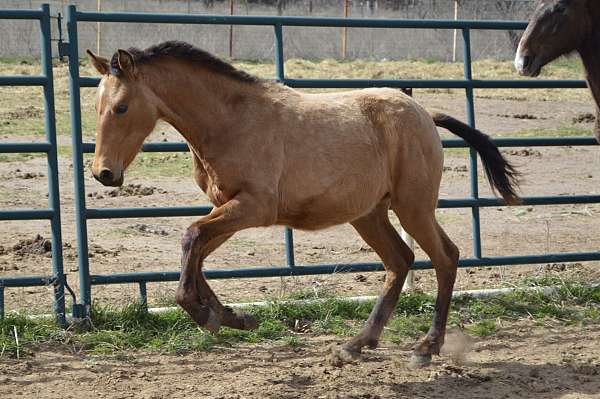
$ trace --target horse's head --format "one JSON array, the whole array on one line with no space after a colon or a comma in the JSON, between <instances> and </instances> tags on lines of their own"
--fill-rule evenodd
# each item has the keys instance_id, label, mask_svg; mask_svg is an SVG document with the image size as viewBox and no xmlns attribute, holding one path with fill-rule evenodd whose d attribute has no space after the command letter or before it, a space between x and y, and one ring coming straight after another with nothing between
<instances>
[{"instance_id":1,"label":"horse's head","mask_svg":"<svg viewBox=\"0 0 600 399\"><path fill-rule=\"evenodd\" d=\"M541 71L542 67L560 56L571 52L579 48L592 31L594 22L591 3L598 0L540 0L520 41L515 59L515 66L521 75L537 77Z\"/></svg>"},{"instance_id":2,"label":"horse's head","mask_svg":"<svg viewBox=\"0 0 600 399\"><path fill-rule=\"evenodd\" d=\"M92 63L102 76L98 89L96 104L97 121L96 144L92 169L93 176L105 186L121 186L124 179L124 172L140 150L145 138L151 133L159 117L156 97L140 77L132 54L124 50L118 50L113 56L111 60L95 55L89 49L87 52Z\"/></svg>"}]
</instances>

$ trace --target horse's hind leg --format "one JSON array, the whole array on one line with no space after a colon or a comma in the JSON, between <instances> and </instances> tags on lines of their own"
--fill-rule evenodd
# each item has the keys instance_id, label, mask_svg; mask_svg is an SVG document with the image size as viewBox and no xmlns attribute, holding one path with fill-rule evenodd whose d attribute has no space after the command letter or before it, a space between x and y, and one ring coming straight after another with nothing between
<instances>
[{"instance_id":1,"label":"horse's hind leg","mask_svg":"<svg viewBox=\"0 0 600 399\"><path fill-rule=\"evenodd\" d=\"M372 348L376 347L382 331L396 305L410 266L414 259L414 255L398 234L390 222L388 217L389 201L385 200L375 210L368 215L351 223L367 244L371 246L383 261L386 271L386 276L383 290L360 334L342 346L332 349L332 355L331 360L333 364L339 365L354 359L361 351L362 347L367 346Z\"/></svg>"},{"instance_id":2,"label":"horse's hind leg","mask_svg":"<svg viewBox=\"0 0 600 399\"><path fill-rule=\"evenodd\" d=\"M426 206L430 201L413 201L404 203L392 205L394 211L398 216L403 227L417 242L430 258L434 267L438 284L438 290L432 326L423 340L415 349L411 362L413 366L423 366L429 363L433 354L438 355L444 341L447 318L458 265L459 251L436 221L435 216L435 206Z\"/></svg>"}]
</instances>

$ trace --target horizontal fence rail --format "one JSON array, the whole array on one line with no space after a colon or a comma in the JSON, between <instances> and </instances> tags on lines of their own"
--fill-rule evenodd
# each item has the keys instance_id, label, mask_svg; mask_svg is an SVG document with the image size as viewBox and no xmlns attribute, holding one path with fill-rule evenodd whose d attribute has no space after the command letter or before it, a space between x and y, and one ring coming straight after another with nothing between
<instances>
[{"instance_id":1,"label":"horizontal fence rail","mask_svg":"<svg viewBox=\"0 0 600 399\"><path fill-rule=\"evenodd\" d=\"M32 209L0 210L0 220L49 220L52 234L52 274L45 276L28 276L0 277L0 319L4 314L4 301L5 287L43 286L52 285L54 294L54 312L60 325L65 325L65 302L64 298L65 282L63 267L59 188L55 113L52 62L50 14L50 7L46 3L38 10L0 10L0 20L12 19L27 20L38 20L40 25L40 40L42 75L38 76L0 76L0 86L39 86L43 87L44 108L45 142L15 143L0 143L0 153L43 153L47 154L48 176L48 209Z\"/></svg>"},{"instance_id":2,"label":"horizontal fence rail","mask_svg":"<svg viewBox=\"0 0 600 399\"><path fill-rule=\"evenodd\" d=\"M354 88L377 87L450 88L465 90L468 124L475 128L474 89L486 89L585 88L585 82L578 80L488 80L474 79L472 75L470 30L523 30L527 23L518 21L424 20L328 18L200 15L179 14L82 12L70 5L65 10L69 42L63 44L62 49L69 57L70 98L73 156L73 164L81 303L83 314L89 313L91 302L91 286L100 284L139 283L142 300L146 302L146 282L173 281L179 279L179 272L151 272L92 275L89 270L87 224L88 219L98 219L206 215L212 208L207 206L128 208L87 208L85 204L83 154L94 152L94 143L84 143L82 139L80 88L98 86L99 78L79 76L78 24L84 22L245 25L272 26L274 32L276 80L292 87L301 88ZM283 35L286 26L417 29L456 29L462 31L464 74L463 79L448 80L334 79L298 79L285 77ZM486 257L482 253L479 208L505 205L501 199L479 197L476 153L471 148L469 157L470 169L470 193L467 198L440 199L439 206L443 208L471 208L473 255L460 260L461 267L600 260L600 252L572 253ZM297 266L294 261L293 230L287 229L284 236L286 245L286 267L246 268L226 270L205 270L207 278L233 278L301 275L339 272L383 270L381 263L335 264ZM493 141L501 147L544 146L584 146L597 145L591 137L537 137L533 138L498 138ZM524 197L523 205L543 205L600 203L600 195ZM146 143L141 150L149 152L178 152L189 151L186 143ZM443 140L444 148L469 148L463 140ZM414 269L424 269L432 267L429 261L416 261Z\"/></svg>"}]
</instances>

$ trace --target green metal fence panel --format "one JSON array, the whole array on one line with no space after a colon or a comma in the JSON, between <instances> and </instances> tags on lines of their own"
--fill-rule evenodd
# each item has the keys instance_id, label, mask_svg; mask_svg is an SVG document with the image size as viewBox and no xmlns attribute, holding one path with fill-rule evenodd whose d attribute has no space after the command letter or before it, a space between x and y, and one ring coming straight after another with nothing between
<instances>
[{"instance_id":1,"label":"green metal fence panel","mask_svg":"<svg viewBox=\"0 0 600 399\"><path fill-rule=\"evenodd\" d=\"M0 19L38 20L40 25L41 60L42 74L38 76L6 76L0 77L0 86L39 86L43 87L44 107L45 142L39 143L0 143L0 153L33 152L47 153L48 177L48 209L34 209L0 210L0 220L32 220L42 219L49 220L52 233L52 274L44 276L27 276L5 277L0 278L0 317L4 316L4 299L5 287L20 287L29 286L52 285L54 294L54 312L60 325L65 325L65 302L64 298L65 284L65 276L63 272L63 264L60 207L60 196L58 182L58 168L56 130L51 41L51 18L49 4L43 4L39 10L0 10Z\"/></svg>"},{"instance_id":2,"label":"green metal fence panel","mask_svg":"<svg viewBox=\"0 0 600 399\"><path fill-rule=\"evenodd\" d=\"M461 88L465 90L468 123L475 127L475 109L473 90L477 88L584 88L585 82L577 80L479 80L472 77L470 36L471 30L507 30L524 29L527 23L518 21L422 20L330 18L240 16L138 13L80 12L73 6L67 6L66 13L69 41L66 46L70 59L70 75L74 176L78 237L79 265L82 297L81 301L87 312L91 305L91 286L99 284L140 283L140 296L146 301L146 282L178 280L179 272L154 272L90 275L87 254L87 219L204 215L210 211L210 207L134 208L104 209L85 207L82 154L93 152L94 144L82 142L81 128L80 87L95 87L100 79L79 76L77 25L84 22L194 24L243 25L273 26L274 32L276 79L284 84L298 88L353 88L376 87L451 88ZM373 28L461 29L464 47L464 78L460 80L311 79L294 79L285 77L283 38L285 26ZM571 253L486 257L481 251L479 208L504 205L498 198L483 198L479 196L477 181L477 163L475 151L470 150L470 178L471 186L469 198L439 200L439 207L446 208L466 207L472 209L473 253L471 257L461 259L459 263L461 267L600 260L600 252ZM344 271L366 271L383 270L381 263L339 264L301 266L295 265L292 230L287 229L285 234L287 266L283 267L263 268L244 268L229 270L206 270L205 275L209 278L230 278L284 276L328 273ZM551 138L505 138L493 140L497 145L506 147L531 146L597 145L593 139L585 137ZM524 197L524 205L544 205L572 203L600 203L600 196L596 195ZM187 145L176 143L146 143L142 151L187 151ZM444 148L468 148L462 140L443 140ZM419 261L414 264L415 269L431 268L431 262Z\"/></svg>"}]
</instances>

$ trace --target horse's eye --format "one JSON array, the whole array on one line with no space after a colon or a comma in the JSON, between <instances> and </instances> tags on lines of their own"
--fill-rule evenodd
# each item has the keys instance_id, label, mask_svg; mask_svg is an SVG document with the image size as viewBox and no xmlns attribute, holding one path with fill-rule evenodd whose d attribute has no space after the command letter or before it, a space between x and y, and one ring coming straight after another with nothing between
<instances>
[{"instance_id":1,"label":"horse's eye","mask_svg":"<svg viewBox=\"0 0 600 399\"><path fill-rule=\"evenodd\" d=\"M128 108L129 107L125 104L119 104L115 109L115 113L120 114L122 114L126 112Z\"/></svg>"}]
</instances>

